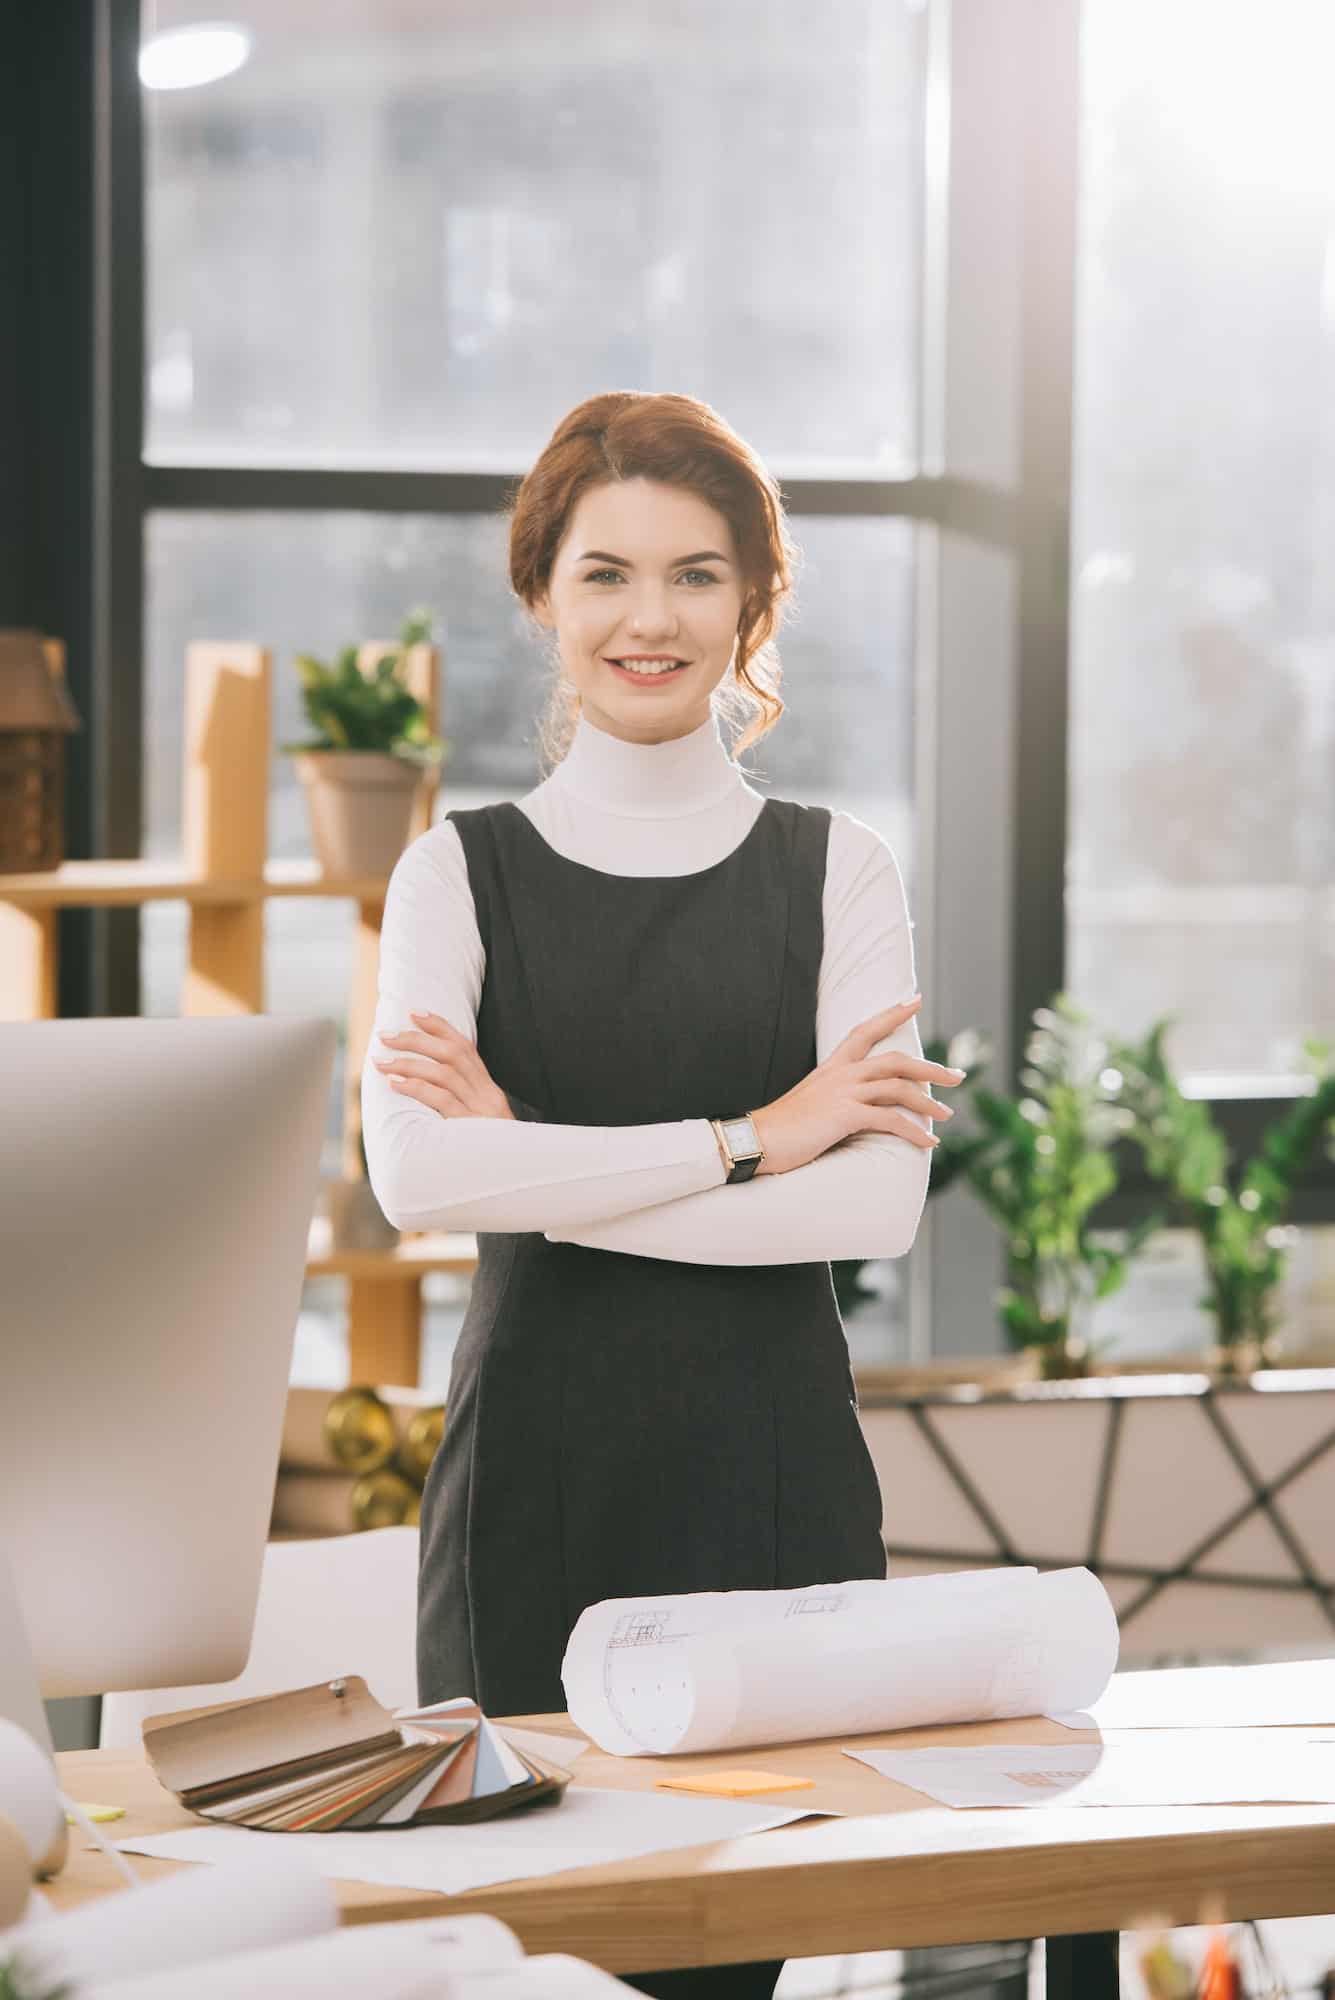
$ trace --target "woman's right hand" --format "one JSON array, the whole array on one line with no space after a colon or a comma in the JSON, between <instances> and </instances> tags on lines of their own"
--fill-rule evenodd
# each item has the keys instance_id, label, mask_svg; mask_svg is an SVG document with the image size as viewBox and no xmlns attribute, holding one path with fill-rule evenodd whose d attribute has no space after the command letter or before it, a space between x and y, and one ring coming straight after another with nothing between
<instances>
[{"instance_id":1,"label":"woman's right hand","mask_svg":"<svg viewBox=\"0 0 1335 2000\"><path fill-rule=\"evenodd\" d=\"M939 1141L907 1113L913 1111L935 1119L952 1117L954 1110L933 1098L924 1086L930 1081L954 1088L967 1073L897 1050L870 1056L870 1050L917 1011L921 1004L921 996L877 1013L857 1025L828 1057L787 1093L751 1114L766 1157L755 1174L783 1173L811 1161L848 1136L869 1131L895 1133L928 1150Z\"/></svg>"}]
</instances>

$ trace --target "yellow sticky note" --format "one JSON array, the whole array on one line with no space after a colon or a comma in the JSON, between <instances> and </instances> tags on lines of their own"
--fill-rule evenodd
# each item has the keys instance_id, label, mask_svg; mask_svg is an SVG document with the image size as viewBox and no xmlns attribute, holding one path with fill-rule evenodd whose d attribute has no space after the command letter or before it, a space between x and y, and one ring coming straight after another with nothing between
<instances>
[{"instance_id":1,"label":"yellow sticky note","mask_svg":"<svg viewBox=\"0 0 1335 2000\"><path fill-rule=\"evenodd\" d=\"M92 1822L102 1822L114 1820L125 1816L125 1807L98 1805L86 1802L79 1802L83 1811ZM77 1824L73 1815L66 1811L65 1818L68 1824Z\"/></svg>"},{"instance_id":2,"label":"yellow sticky note","mask_svg":"<svg viewBox=\"0 0 1335 2000\"><path fill-rule=\"evenodd\" d=\"M756 1793L789 1790L810 1787L814 1782L812 1778L746 1769L730 1769L663 1778L656 1781L657 1787L734 1797L741 1797Z\"/></svg>"}]
</instances>

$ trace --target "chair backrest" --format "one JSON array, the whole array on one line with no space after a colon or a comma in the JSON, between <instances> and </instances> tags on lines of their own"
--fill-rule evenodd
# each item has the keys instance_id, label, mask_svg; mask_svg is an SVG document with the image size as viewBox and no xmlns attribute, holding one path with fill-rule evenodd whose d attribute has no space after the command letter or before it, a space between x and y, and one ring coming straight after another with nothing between
<instances>
[{"instance_id":1,"label":"chair backrest","mask_svg":"<svg viewBox=\"0 0 1335 2000\"><path fill-rule=\"evenodd\" d=\"M145 1717L274 1693L346 1674L362 1674L372 1694L389 1710L416 1705L416 1594L419 1536L416 1527L402 1526L304 1541L272 1542L266 1547L251 1653L241 1676L216 1685L111 1693L103 1696L100 1747L140 1747Z\"/></svg>"}]
</instances>

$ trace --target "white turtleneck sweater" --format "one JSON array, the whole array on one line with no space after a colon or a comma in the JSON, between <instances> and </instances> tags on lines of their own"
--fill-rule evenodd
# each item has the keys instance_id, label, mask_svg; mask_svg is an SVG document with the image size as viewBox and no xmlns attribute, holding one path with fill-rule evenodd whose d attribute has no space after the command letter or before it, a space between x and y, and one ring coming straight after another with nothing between
<instances>
[{"instance_id":1,"label":"white turtleneck sweater","mask_svg":"<svg viewBox=\"0 0 1335 2000\"><path fill-rule=\"evenodd\" d=\"M544 1232L548 1239L661 1259L714 1264L770 1264L903 1255L913 1242L927 1192L931 1151L893 1133L857 1133L796 1169L729 1186L708 1118L608 1127L471 1117L448 1118L392 1088L370 1057L394 1054L378 1037L414 1029L409 1011L436 1012L474 1042L485 964L462 844L454 825L443 819L405 849L389 882L382 926L377 1014L362 1080L363 1127L371 1185L389 1220L404 1229ZM714 716L685 737L655 746L625 742L580 716L570 749L554 773L516 803L555 852L584 865L622 876L688 875L718 863L745 838L765 799L732 763ZM881 835L848 813L832 811L823 902L824 941L817 996L816 1060L822 1062L856 1025L916 991L910 920L899 867ZM923 1054L915 1019L911 1017L873 1050ZM715 1115L761 1107L726 1104Z\"/></svg>"}]
</instances>

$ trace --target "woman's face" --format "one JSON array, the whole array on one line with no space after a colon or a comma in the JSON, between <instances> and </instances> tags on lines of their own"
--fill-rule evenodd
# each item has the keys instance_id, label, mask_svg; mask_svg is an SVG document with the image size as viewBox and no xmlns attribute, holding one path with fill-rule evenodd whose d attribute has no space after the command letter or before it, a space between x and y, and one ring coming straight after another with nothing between
<instances>
[{"instance_id":1,"label":"woman's face","mask_svg":"<svg viewBox=\"0 0 1335 2000\"><path fill-rule=\"evenodd\" d=\"M597 727L626 740L653 743L677 738L704 724L711 712L711 694L732 665L745 593L731 529L723 516L692 492L641 477L588 489L579 500L554 560L548 592L532 606L541 625L556 632L564 675L580 693L583 714ZM640 672L617 663L641 655ZM663 673L664 656L683 663Z\"/></svg>"}]
</instances>

